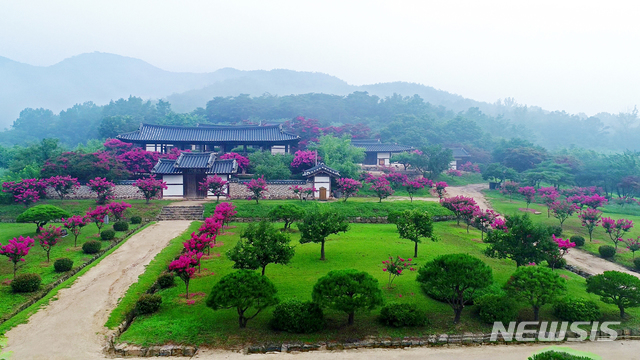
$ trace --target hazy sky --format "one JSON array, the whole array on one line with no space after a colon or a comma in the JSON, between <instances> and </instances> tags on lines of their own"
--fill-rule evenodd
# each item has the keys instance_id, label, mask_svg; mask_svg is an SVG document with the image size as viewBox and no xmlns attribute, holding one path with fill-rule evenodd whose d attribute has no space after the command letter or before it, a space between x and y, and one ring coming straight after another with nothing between
<instances>
[{"instance_id":1,"label":"hazy sky","mask_svg":"<svg viewBox=\"0 0 640 360\"><path fill-rule=\"evenodd\" d=\"M546 109L588 113L628 111L640 102L640 1L482 1L371 1L302 1L242 1L238 0L216 1L115 1L57 1L0 0L0 56L35 65L50 65L77 54L96 51L113 53L138 58L164 69L174 71L206 72L228 67L246 70L281 68L328 73L356 85L400 80L420 83L478 100L493 102L499 98L514 97L518 103L541 106Z\"/></svg>"}]
</instances>

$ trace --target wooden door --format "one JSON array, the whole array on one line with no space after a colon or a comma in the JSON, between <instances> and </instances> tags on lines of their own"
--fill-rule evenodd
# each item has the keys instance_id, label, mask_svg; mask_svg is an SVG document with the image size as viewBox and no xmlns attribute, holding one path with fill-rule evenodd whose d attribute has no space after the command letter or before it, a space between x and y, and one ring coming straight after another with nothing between
<instances>
[{"instance_id":1,"label":"wooden door","mask_svg":"<svg viewBox=\"0 0 640 360\"><path fill-rule=\"evenodd\" d=\"M196 174L193 174L187 173L183 175L184 182L183 187L183 196L186 198L196 198L197 194Z\"/></svg>"},{"instance_id":2,"label":"wooden door","mask_svg":"<svg viewBox=\"0 0 640 360\"><path fill-rule=\"evenodd\" d=\"M193 174L195 175L196 193L196 198L201 199L202 199L206 198L207 194L207 190L200 190L200 183L204 182L206 180L206 176L203 172L202 174Z\"/></svg>"},{"instance_id":3,"label":"wooden door","mask_svg":"<svg viewBox=\"0 0 640 360\"><path fill-rule=\"evenodd\" d=\"M327 199L327 189L325 187L321 187L319 190L319 200L324 201L328 200Z\"/></svg>"}]
</instances>

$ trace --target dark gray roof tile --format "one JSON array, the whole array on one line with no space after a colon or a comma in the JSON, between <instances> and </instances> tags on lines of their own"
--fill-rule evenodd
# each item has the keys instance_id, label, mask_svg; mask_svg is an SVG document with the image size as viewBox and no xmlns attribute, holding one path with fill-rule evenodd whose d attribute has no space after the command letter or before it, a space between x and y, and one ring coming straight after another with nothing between
<instances>
[{"instance_id":1,"label":"dark gray roof tile","mask_svg":"<svg viewBox=\"0 0 640 360\"><path fill-rule=\"evenodd\" d=\"M339 172L338 171L327 166L323 163L321 163L303 172L302 174L304 177L308 177L313 176L319 173L326 173L332 176L340 176Z\"/></svg>"},{"instance_id":2,"label":"dark gray roof tile","mask_svg":"<svg viewBox=\"0 0 640 360\"><path fill-rule=\"evenodd\" d=\"M215 142L222 143L226 142L237 143L283 142L299 141L299 137L283 131L280 125L256 126L221 126L211 125L192 127L173 126L142 124L138 130L133 132L118 135L117 138L126 142L166 143L179 142L185 142L194 144Z\"/></svg>"}]
</instances>

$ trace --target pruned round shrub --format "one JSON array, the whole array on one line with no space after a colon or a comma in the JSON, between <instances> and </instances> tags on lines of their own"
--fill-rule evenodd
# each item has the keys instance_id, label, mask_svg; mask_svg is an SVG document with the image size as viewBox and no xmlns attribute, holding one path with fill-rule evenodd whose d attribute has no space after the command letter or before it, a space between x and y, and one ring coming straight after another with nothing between
<instances>
[{"instance_id":1,"label":"pruned round shrub","mask_svg":"<svg viewBox=\"0 0 640 360\"><path fill-rule=\"evenodd\" d=\"M490 324L497 322L507 323L513 321L517 318L518 312L517 303L511 298L504 294L493 294L489 293L477 298L475 302L479 318L484 322Z\"/></svg>"},{"instance_id":2,"label":"pruned round shrub","mask_svg":"<svg viewBox=\"0 0 640 360\"><path fill-rule=\"evenodd\" d=\"M601 316L600 310L597 304L593 301L578 298L566 297L555 303L553 307L555 316L564 321L597 321Z\"/></svg>"},{"instance_id":3,"label":"pruned round shrub","mask_svg":"<svg viewBox=\"0 0 640 360\"><path fill-rule=\"evenodd\" d=\"M113 229L116 231L125 231L129 230L129 223L125 221L119 221L115 223L114 222Z\"/></svg>"},{"instance_id":4,"label":"pruned round shrub","mask_svg":"<svg viewBox=\"0 0 640 360\"><path fill-rule=\"evenodd\" d=\"M142 220L141 216L133 216L130 218L131 224L139 224L143 221Z\"/></svg>"},{"instance_id":5,"label":"pruned round shrub","mask_svg":"<svg viewBox=\"0 0 640 360\"><path fill-rule=\"evenodd\" d=\"M175 277L173 273L162 273L157 279L158 288L163 289L175 286Z\"/></svg>"},{"instance_id":6,"label":"pruned round shrub","mask_svg":"<svg viewBox=\"0 0 640 360\"><path fill-rule=\"evenodd\" d=\"M114 239L116 234L114 230L108 229L107 230L103 230L100 235L102 240L112 240Z\"/></svg>"},{"instance_id":7,"label":"pruned round shrub","mask_svg":"<svg viewBox=\"0 0 640 360\"><path fill-rule=\"evenodd\" d=\"M99 252L101 250L102 244L101 242L95 240L91 240L86 242L85 242L82 247L83 252L86 254L95 254Z\"/></svg>"},{"instance_id":8,"label":"pruned round shrub","mask_svg":"<svg viewBox=\"0 0 640 360\"><path fill-rule=\"evenodd\" d=\"M566 267L567 266L567 262L566 259L562 258L555 263L554 269L562 269ZM552 268L552 264L547 262L548 267Z\"/></svg>"},{"instance_id":9,"label":"pruned round shrub","mask_svg":"<svg viewBox=\"0 0 640 360\"><path fill-rule=\"evenodd\" d=\"M162 297L157 294L143 294L138 300L135 307L135 310L137 314L141 315L154 313L158 311L161 305L162 301Z\"/></svg>"},{"instance_id":10,"label":"pruned round shrub","mask_svg":"<svg viewBox=\"0 0 640 360\"><path fill-rule=\"evenodd\" d=\"M584 246L585 242L585 241L584 237L577 235L573 235L575 236L571 236L570 241L576 244L577 247L581 247Z\"/></svg>"},{"instance_id":11,"label":"pruned round shrub","mask_svg":"<svg viewBox=\"0 0 640 360\"><path fill-rule=\"evenodd\" d=\"M640 258L634 258L633 262L635 267L635 269L640 271Z\"/></svg>"},{"instance_id":12,"label":"pruned round shrub","mask_svg":"<svg viewBox=\"0 0 640 360\"><path fill-rule=\"evenodd\" d=\"M54 268L56 272L65 272L71 270L73 267L73 260L72 260L68 258L58 258L54 263Z\"/></svg>"},{"instance_id":13,"label":"pruned round shrub","mask_svg":"<svg viewBox=\"0 0 640 360\"><path fill-rule=\"evenodd\" d=\"M528 358L528 360L593 360L593 358L589 357L582 356L570 354L565 352L561 352L550 350L551 351L546 351L542 353L534 355Z\"/></svg>"},{"instance_id":14,"label":"pruned round shrub","mask_svg":"<svg viewBox=\"0 0 640 360\"><path fill-rule=\"evenodd\" d=\"M33 273L29 273L16 276L11 283L11 287L13 292L18 293L24 293L33 292L38 290L41 283L41 279L40 275Z\"/></svg>"},{"instance_id":15,"label":"pruned round shrub","mask_svg":"<svg viewBox=\"0 0 640 360\"><path fill-rule=\"evenodd\" d=\"M321 330L325 324L323 311L316 303L310 302L302 302L298 300L289 300L281 303L276 306L273 313L273 317L270 324L274 329L294 333L309 333Z\"/></svg>"},{"instance_id":16,"label":"pruned round shrub","mask_svg":"<svg viewBox=\"0 0 640 360\"><path fill-rule=\"evenodd\" d=\"M615 256L616 251L614 247L609 245L601 245L598 250L602 258L611 258Z\"/></svg>"},{"instance_id":17,"label":"pruned round shrub","mask_svg":"<svg viewBox=\"0 0 640 360\"><path fill-rule=\"evenodd\" d=\"M405 327L422 326L427 323L427 319L425 313L417 308L416 304L390 304L383 307L380 312L379 321L384 325L394 327Z\"/></svg>"}]
</instances>

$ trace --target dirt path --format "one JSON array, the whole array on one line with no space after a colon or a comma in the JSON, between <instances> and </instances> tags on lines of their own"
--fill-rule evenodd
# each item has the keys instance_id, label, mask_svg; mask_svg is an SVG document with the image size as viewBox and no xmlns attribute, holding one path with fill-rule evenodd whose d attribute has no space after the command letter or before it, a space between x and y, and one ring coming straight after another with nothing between
<instances>
[{"instance_id":1,"label":"dirt path","mask_svg":"<svg viewBox=\"0 0 640 360\"><path fill-rule=\"evenodd\" d=\"M129 239L111 254L76 280L70 288L59 291L57 299L30 317L28 323L17 326L6 334L8 342L7 346L0 355L3 360L8 352L8 358L12 360L25 359L103 359L102 348L109 330L104 325L111 311L129 287L143 273L146 266L167 244L172 239L178 236L188 228L190 221L167 221L154 224Z\"/></svg>"}]
</instances>

